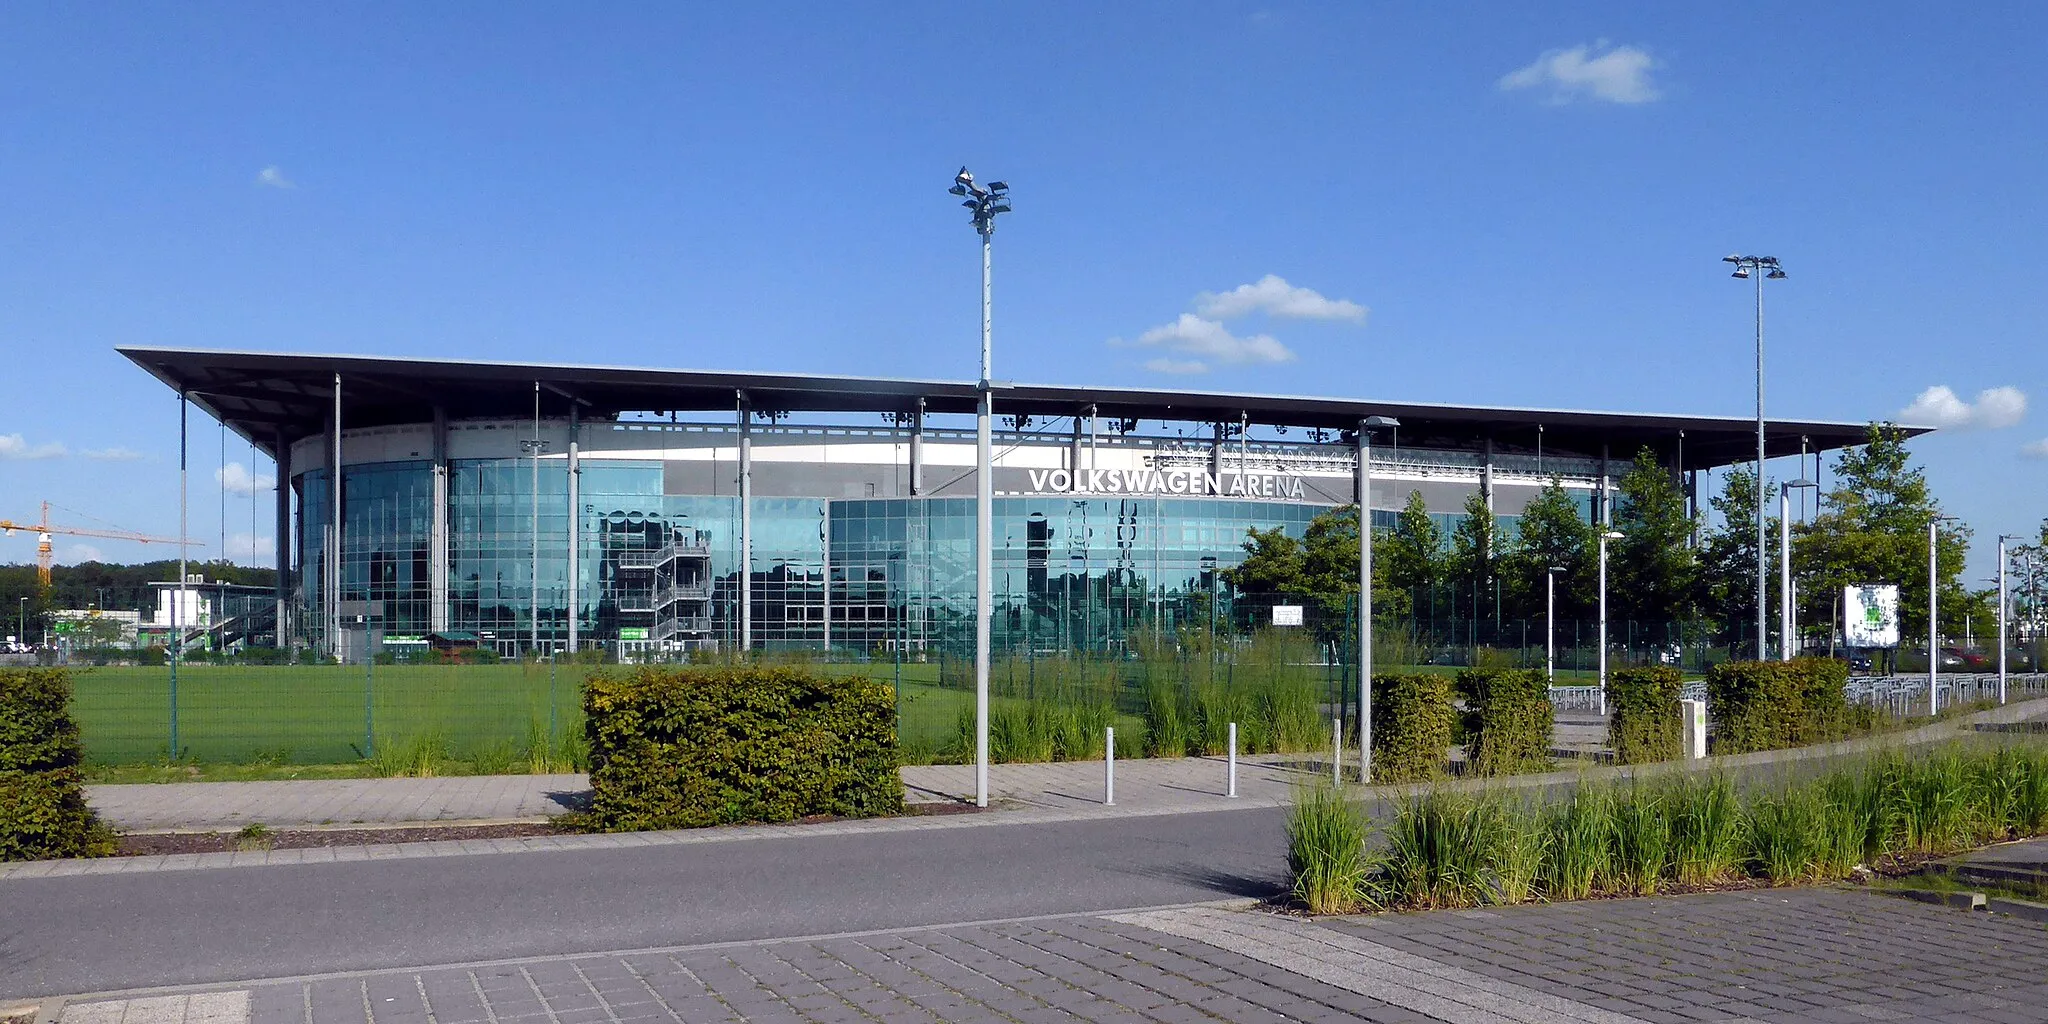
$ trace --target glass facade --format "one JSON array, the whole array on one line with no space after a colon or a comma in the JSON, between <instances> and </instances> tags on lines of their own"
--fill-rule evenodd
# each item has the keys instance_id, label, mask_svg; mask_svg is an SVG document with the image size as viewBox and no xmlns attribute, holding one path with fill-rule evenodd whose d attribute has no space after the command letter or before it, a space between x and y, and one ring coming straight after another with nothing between
<instances>
[{"instance_id":1,"label":"glass facade","mask_svg":"<svg viewBox=\"0 0 2048 1024\"><path fill-rule=\"evenodd\" d=\"M577 618L579 642L658 650L737 647L740 635L740 505L735 495L666 495L663 460L587 459L579 478L577 586L569 587L567 466L563 459L451 459L448 466L446 631L470 632L504 653L566 645L570 615ZM1327 504L1243 499L1062 495L996 498L994 510L994 646L997 651L1119 650L1141 630L1170 629L1192 617L1230 613L1231 595L1218 573L1240 562L1247 531L1277 527L1298 538ZM758 497L752 500L751 637L757 649L830 647L848 652L972 650L974 499L946 496L859 498ZM345 519L340 563L342 608L368 601L387 638L424 636L433 628L432 553L434 469L428 461L350 465L345 471ZM302 640L317 641L326 581L332 499L324 469L295 477L301 501L297 581ZM1375 508L1375 527L1391 528L1398 512ZM1459 516L1433 513L1447 536Z\"/></svg>"}]
</instances>

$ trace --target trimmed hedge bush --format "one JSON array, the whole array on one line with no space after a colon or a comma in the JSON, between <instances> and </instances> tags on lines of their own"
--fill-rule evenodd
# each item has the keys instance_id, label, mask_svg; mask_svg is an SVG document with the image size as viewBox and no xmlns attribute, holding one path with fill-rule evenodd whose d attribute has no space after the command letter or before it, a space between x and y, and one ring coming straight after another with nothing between
<instances>
[{"instance_id":1,"label":"trimmed hedge bush","mask_svg":"<svg viewBox=\"0 0 2048 1024\"><path fill-rule=\"evenodd\" d=\"M70 685L68 672L62 668L0 669L0 861L60 857L103 856L113 852L114 836L85 803L79 767L82 754L78 727L69 714Z\"/></svg>"},{"instance_id":2,"label":"trimmed hedge bush","mask_svg":"<svg viewBox=\"0 0 2048 1024\"><path fill-rule=\"evenodd\" d=\"M1683 726L1680 705L1682 675L1676 667L1658 665L1620 668L1610 673L1607 698L1610 715L1608 740L1618 762L1625 764L1649 763L1676 759L1682 754Z\"/></svg>"},{"instance_id":3,"label":"trimmed hedge bush","mask_svg":"<svg viewBox=\"0 0 2048 1024\"><path fill-rule=\"evenodd\" d=\"M1376 783L1426 780L1443 775L1456 717L1452 701L1452 683L1448 676L1427 674L1385 674L1373 678L1373 762L1372 781Z\"/></svg>"},{"instance_id":4,"label":"trimmed hedge bush","mask_svg":"<svg viewBox=\"0 0 2048 1024\"><path fill-rule=\"evenodd\" d=\"M1844 690L1848 674L1846 663L1827 658L1801 658L1786 662L1728 662L1710 668L1707 677L1709 709L1713 722L1710 744L1715 754L1749 752L1810 744L1868 731L1872 724L1869 709L1848 706Z\"/></svg>"},{"instance_id":5,"label":"trimmed hedge bush","mask_svg":"<svg viewBox=\"0 0 2048 1024\"><path fill-rule=\"evenodd\" d=\"M735 665L684 668L642 667L624 676L594 675L584 685L585 728L590 750L592 805L578 823L602 832L786 821L818 814L865 817L901 812L903 805L896 735L896 711L891 689L866 679L818 675L797 667Z\"/></svg>"},{"instance_id":6,"label":"trimmed hedge bush","mask_svg":"<svg viewBox=\"0 0 2048 1024\"><path fill-rule=\"evenodd\" d=\"M1555 708L1550 704L1547 678L1541 670L1511 669L1474 669L1459 673L1458 689L1467 695L1468 707L1465 719L1467 765L1470 773L1489 776L1540 770L1548 767Z\"/></svg>"}]
</instances>

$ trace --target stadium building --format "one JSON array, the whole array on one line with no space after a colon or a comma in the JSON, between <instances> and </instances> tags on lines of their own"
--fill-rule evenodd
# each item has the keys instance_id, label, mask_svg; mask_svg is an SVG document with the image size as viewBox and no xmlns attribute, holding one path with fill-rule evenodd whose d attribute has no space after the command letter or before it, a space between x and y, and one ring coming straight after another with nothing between
<instances>
[{"instance_id":1,"label":"stadium building","mask_svg":"<svg viewBox=\"0 0 2048 1024\"><path fill-rule=\"evenodd\" d=\"M972 647L976 384L965 382L123 347L124 355L277 461L277 589L269 608L245 615L224 643L306 645L352 659L378 647L476 641L505 653L607 645L623 653L722 648L924 652ZM1355 501L1361 419L1382 415L1399 423L1370 437L1371 510L1380 527L1417 491L1448 533L1470 494L1480 493L1508 529L1546 481L1561 480L1590 520L1607 514L1611 482L1642 447L1653 450L1697 504L1706 472L1755 457L1754 419L1502 408L1140 389L999 384L995 390L994 641L997 650L1115 650L1129 637L1232 602L1217 572L1241 560L1247 529L1279 527L1297 535L1317 513ZM1765 435L1772 458L1861 444L1864 424L1771 421Z\"/></svg>"}]
</instances>

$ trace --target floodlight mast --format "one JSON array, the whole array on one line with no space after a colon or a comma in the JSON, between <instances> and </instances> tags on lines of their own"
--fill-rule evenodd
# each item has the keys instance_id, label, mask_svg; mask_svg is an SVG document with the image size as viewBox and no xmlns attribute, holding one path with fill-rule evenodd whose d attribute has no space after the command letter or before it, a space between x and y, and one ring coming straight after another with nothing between
<instances>
[{"instance_id":1,"label":"floodlight mast","mask_svg":"<svg viewBox=\"0 0 2048 1024\"><path fill-rule=\"evenodd\" d=\"M1006 182L996 181L985 187L977 184L966 166L961 167L950 190L971 212L971 222L981 239L982 263L980 372L978 381L977 440L975 671L976 681L975 800L980 807L988 806L989 722L989 697L992 602L992 517L993 479L991 427L992 413L991 244L995 216L1011 211Z\"/></svg>"},{"instance_id":2,"label":"floodlight mast","mask_svg":"<svg viewBox=\"0 0 2048 1024\"><path fill-rule=\"evenodd\" d=\"M1730 276L1739 279L1754 279L1756 284L1755 336L1756 340L1757 454L1755 490L1757 661L1768 660L1768 572L1767 568L1764 464L1766 459L1765 436L1763 296L1763 281L1785 279L1787 275L1776 257L1745 255L1728 255L1722 261L1736 267Z\"/></svg>"}]
</instances>

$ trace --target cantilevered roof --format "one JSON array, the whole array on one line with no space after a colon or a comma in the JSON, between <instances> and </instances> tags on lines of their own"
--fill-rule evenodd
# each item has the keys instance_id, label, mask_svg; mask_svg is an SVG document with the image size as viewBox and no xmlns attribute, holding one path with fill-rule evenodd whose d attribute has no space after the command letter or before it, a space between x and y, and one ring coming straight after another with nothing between
<instances>
[{"instance_id":1,"label":"cantilevered roof","mask_svg":"<svg viewBox=\"0 0 2048 1024\"><path fill-rule=\"evenodd\" d=\"M631 412L732 410L741 391L757 411L803 413L910 413L923 404L929 413L973 413L978 398L974 382L729 371L709 371L385 357L122 347L118 351L266 452L322 431L332 406L335 375L341 378L344 421L349 428L432 421L437 406L451 419L524 417L532 414L535 384L541 385L543 415L564 416L573 400L587 419L604 419ZM1669 464L1686 469L1711 468L1754 459L1754 418L1457 405L1359 399L999 383L994 399L998 415L1052 418L1091 413L1109 419L1236 423L1242 415L1255 425L1342 431L1367 416L1397 417L1402 445L1458 451L1479 451L1490 441L1503 453L1534 451L1540 437L1546 454L1598 456L1604 445L1618 459L1650 446ZM1860 444L1867 434L1863 423L1771 419L1767 424L1767 452L1777 456Z\"/></svg>"}]
</instances>

